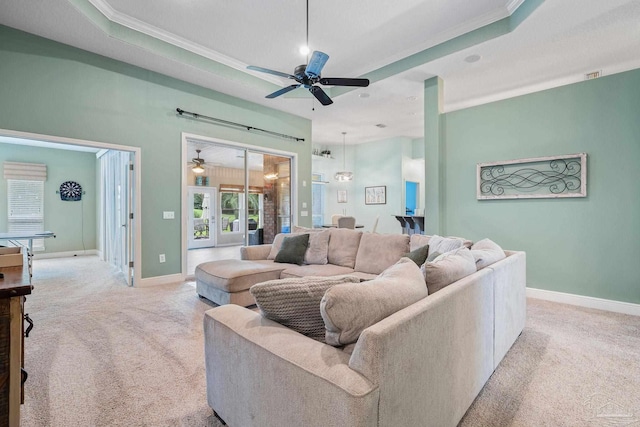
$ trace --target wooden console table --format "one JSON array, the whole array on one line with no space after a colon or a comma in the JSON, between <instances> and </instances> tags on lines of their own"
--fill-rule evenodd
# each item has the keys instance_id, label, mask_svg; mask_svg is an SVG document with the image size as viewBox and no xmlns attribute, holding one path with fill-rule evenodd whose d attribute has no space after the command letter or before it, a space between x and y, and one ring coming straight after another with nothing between
<instances>
[{"instance_id":1,"label":"wooden console table","mask_svg":"<svg viewBox=\"0 0 640 427\"><path fill-rule=\"evenodd\" d=\"M24 342L23 321L25 296L31 293L32 289L31 280L31 260L26 251L23 252L23 266L0 267L0 272L5 277L0 277L0 426L20 426L20 406L23 400L22 387L23 378L22 370L24 359Z\"/></svg>"}]
</instances>

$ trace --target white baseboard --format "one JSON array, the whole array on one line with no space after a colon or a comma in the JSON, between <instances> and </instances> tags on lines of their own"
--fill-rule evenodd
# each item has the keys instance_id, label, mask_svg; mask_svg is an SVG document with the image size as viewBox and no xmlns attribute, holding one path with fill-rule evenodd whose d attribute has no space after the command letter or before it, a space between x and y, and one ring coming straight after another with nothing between
<instances>
[{"instance_id":1,"label":"white baseboard","mask_svg":"<svg viewBox=\"0 0 640 427\"><path fill-rule=\"evenodd\" d=\"M34 253L33 259L38 259L42 259L61 258L79 256L94 256L98 255L98 251L95 249L91 249L87 250L69 251L63 252L39 253Z\"/></svg>"},{"instance_id":2,"label":"white baseboard","mask_svg":"<svg viewBox=\"0 0 640 427\"><path fill-rule=\"evenodd\" d=\"M637 304L625 302L578 295L540 289L532 288L526 288L526 294L528 297L589 308L597 309L631 315L640 316L640 304Z\"/></svg>"},{"instance_id":3,"label":"white baseboard","mask_svg":"<svg viewBox=\"0 0 640 427\"><path fill-rule=\"evenodd\" d=\"M139 284L134 284L134 287L146 287L162 285L175 284L181 283L185 282L183 274L173 274L169 275L159 276L154 277L146 278L141 279Z\"/></svg>"}]
</instances>

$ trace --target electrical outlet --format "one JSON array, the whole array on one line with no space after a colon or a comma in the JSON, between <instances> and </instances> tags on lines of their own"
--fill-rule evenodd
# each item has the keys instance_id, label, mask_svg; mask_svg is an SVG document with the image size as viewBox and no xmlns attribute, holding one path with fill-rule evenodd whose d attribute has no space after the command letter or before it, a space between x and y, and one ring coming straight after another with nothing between
<instances>
[{"instance_id":1,"label":"electrical outlet","mask_svg":"<svg viewBox=\"0 0 640 427\"><path fill-rule=\"evenodd\" d=\"M308 211L304 210L302 211L301 212L301 217L307 217L308 215Z\"/></svg>"},{"instance_id":2,"label":"electrical outlet","mask_svg":"<svg viewBox=\"0 0 640 427\"><path fill-rule=\"evenodd\" d=\"M160 263L164 263L166 261L165 254L159 254L159 261Z\"/></svg>"}]
</instances>

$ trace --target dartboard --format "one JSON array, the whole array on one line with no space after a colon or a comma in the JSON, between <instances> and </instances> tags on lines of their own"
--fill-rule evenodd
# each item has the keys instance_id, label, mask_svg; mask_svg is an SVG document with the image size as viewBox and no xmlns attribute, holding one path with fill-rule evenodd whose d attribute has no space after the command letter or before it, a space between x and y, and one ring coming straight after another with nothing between
<instances>
[{"instance_id":1,"label":"dartboard","mask_svg":"<svg viewBox=\"0 0 640 427\"><path fill-rule=\"evenodd\" d=\"M66 181L60 185L60 189L59 191L61 200L66 201L77 201L81 200L82 193L82 189L81 185L74 181Z\"/></svg>"}]
</instances>

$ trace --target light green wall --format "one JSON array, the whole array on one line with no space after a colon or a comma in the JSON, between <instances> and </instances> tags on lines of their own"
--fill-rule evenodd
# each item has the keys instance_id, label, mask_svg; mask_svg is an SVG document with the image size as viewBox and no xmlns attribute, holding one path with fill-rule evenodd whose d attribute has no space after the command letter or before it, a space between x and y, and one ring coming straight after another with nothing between
<instances>
[{"instance_id":1,"label":"light green wall","mask_svg":"<svg viewBox=\"0 0 640 427\"><path fill-rule=\"evenodd\" d=\"M635 303L640 303L640 188L640 70L627 72L450 113L443 116L446 128L445 163L445 234L465 236L474 240L489 237L506 249L525 250L527 254L529 287ZM538 199L477 201L476 196L476 163L576 153L585 151L588 155L588 197L572 199Z\"/></svg>"},{"instance_id":2,"label":"light green wall","mask_svg":"<svg viewBox=\"0 0 640 427\"><path fill-rule=\"evenodd\" d=\"M316 158L313 163L314 173L324 173L326 184L325 222L329 222L332 214L343 214L355 216L358 224L363 224L365 231L371 231L377 216L379 216L377 232L398 234L403 231L394 215L405 213L404 200L404 186L406 179L424 183L423 169L419 171L415 163L420 161L415 154L421 155L423 150L415 146L423 140L414 140L404 137L399 137L361 144L346 146L346 169L354 172L354 180L350 182L336 182L333 178L336 172L343 169L343 149L341 145L324 146L332 151L333 159ZM386 185L386 204L372 205L365 205L365 187ZM348 203L337 203L337 190L348 190ZM420 197L420 207L424 207L424 197Z\"/></svg>"},{"instance_id":3,"label":"light green wall","mask_svg":"<svg viewBox=\"0 0 640 427\"><path fill-rule=\"evenodd\" d=\"M302 181L311 182L311 124L309 120L270 109L181 81L5 27L0 26L0 128L131 146L141 147L142 171L141 193L142 201L142 278L179 273L181 268L181 235L180 216L174 221L162 220L162 211L181 212L181 132L185 132L281 150L298 154L298 204L311 206L311 186L302 187ZM227 120L304 138L306 142L295 142L179 117L175 113L176 107ZM301 225L311 225L311 216L297 219ZM166 263L158 263L158 253L166 253Z\"/></svg>"},{"instance_id":4,"label":"light green wall","mask_svg":"<svg viewBox=\"0 0 640 427\"><path fill-rule=\"evenodd\" d=\"M7 182L3 177L3 165L4 161L32 163L42 163L47 165L47 179L44 186L44 194L45 230L53 231L57 237L45 240L45 252L76 252L81 255L83 250L96 249L96 158L94 153L71 151L0 143L0 230L7 231ZM62 201L56 192L62 183L71 180L78 182L86 193L79 202Z\"/></svg>"}]
</instances>

